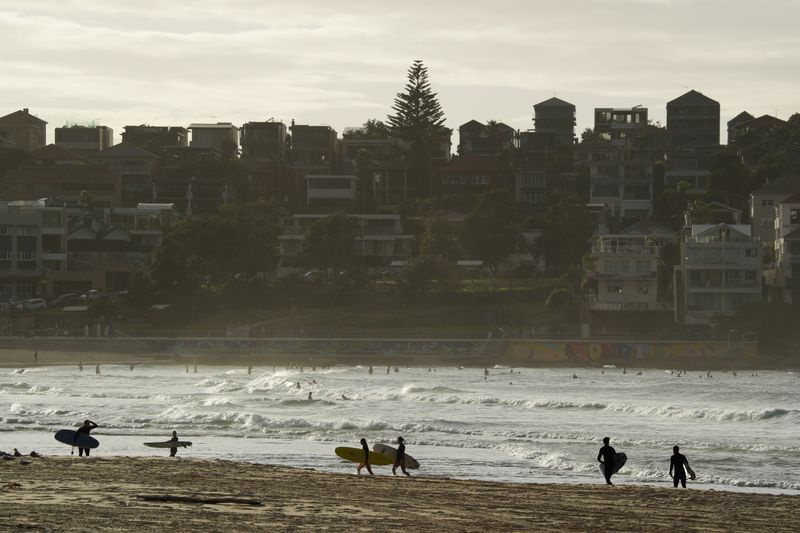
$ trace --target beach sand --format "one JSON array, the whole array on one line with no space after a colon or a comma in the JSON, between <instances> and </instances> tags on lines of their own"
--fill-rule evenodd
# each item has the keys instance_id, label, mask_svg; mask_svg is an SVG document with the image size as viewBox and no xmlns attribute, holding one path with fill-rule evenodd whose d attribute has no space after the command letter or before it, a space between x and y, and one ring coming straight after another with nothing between
<instances>
[{"instance_id":1,"label":"beach sand","mask_svg":"<svg viewBox=\"0 0 800 533\"><path fill-rule=\"evenodd\" d=\"M236 462L161 458L93 457L85 460L70 456L35 459L0 461L0 531L275 531L298 530L325 531L459 531L726 532L795 532L800 519L800 497L633 486L513 484L386 475L386 467L375 477L347 475ZM145 495L200 499L237 498L262 503L211 503L147 501Z\"/></svg>"}]
</instances>

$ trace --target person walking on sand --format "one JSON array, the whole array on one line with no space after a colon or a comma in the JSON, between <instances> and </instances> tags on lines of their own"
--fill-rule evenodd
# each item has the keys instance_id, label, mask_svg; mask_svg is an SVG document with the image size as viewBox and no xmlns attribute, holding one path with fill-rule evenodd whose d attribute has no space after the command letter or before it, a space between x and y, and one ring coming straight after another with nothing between
<instances>
[{"instance_id":1,"label":"person walking on sand","mask_svg":"<svg viewBox=\"0 0 800 533\"><path fill-rule=\"evenodd\" d=\"M686 471L687 469L694 480L694 475L685 456L679 452L679 446L675 445L673 448L673 455L671 456L669 474L673 478L674 487L677 488L679 481L684 489L686 487Z\"/></svg>"},{"instance_id":2,"label":"person walking on sand","mask_svg":"<svg viewBox=\"0 0 800 533\"><path fill-rule=\"evenodd\" d=\"M357 466L357 475L361 475L362 468L366 467L366 468L370 475L374 475L369 462L369 447L365 438L361 438L360 441L362 448L364 452L364 461Z\"/></svg>"},{"instance_id":3,"label":"person walking on sand","mask_svg":"<svg viewBox=\"0 0 800 533\"><path fill-rule=\"evenodd\" d=\"M403 474L410 477L410 474L406 470L405 448L404 439L400 435L397 439L398 449L397 447L396 458L392 470L393 475L396 475L396 470L399 466Z\"/></svg>"},{"instance_id":4,"label":"person walking on sand","mask_svg":"<svg viewBox=\"0 0 800 533\"><path fill-rule=\"evenodd\" d=\"M76 432L73 444L77 443L78 438L80 433L89 436L91 431L92 430L98 427L98 425L92 421L87 419L83 424ZM79 458L84 452L88 458L90 454L90 448L85 448L79 447Z\"/></svg>"},{"instance_id":5,"label":"person walking on sand","mask_svg":"<svg viewBox=\"0 0 800 533\"><path fill-rule=\"evenodd\" d=\"M607 485L613 485L611 478L614 473L614 470L616 462L616 452L614 448L609 445L610 439L609 437L604 437L603 442L604 446L600 448L597 458L597 461L603 463L603 472Z\"/></svg>"}]
</instances>

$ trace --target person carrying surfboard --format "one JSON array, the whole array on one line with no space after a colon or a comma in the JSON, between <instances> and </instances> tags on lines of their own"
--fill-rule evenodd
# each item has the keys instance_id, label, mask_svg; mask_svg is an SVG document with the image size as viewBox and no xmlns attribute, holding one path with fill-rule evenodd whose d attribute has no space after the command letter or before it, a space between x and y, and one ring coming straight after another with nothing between
<instances>
[{"instance_id":1,"label":"person carrying surfboard","mask_svg":"<svg viewBox=\"0 0 800 533\"><path fill-rule=\"evenodd\" d=\"M370 475L374 475L371 466L369 462L369 447L365 438L361 438L360 441L362 448L364 452L364 461L357 466L357 474L361 475L362 468L366 467Z\"/></svg>"},{"instance_id":2,"label":"person carrying surfboard","mask_svg":"<svg viewBox=\"0 0 800 533\"><path fill-rule=\"evenodd\" d=\"M673 446L673 455L671 456L669 474L673 478L674 487L677 488L679 482L681 483L683 488L686 488L686 470L688 469L693 479L694 479L694 475L685 456L679 452L679 446Z\"/></svg>"},{"instance_id":3,"label":"person carrying surfboard","mask_svg":"<svg viewBox=\"0 0 800 533\"><path fill-rule=\"evenodd\" d=\"M172 437L168 440L171 442L175 442L176 444L179 440L178 436L176 431L172 431ZM175 457L178 451L177 446L176 447L170 448L170 457Z\"/></svg>"},{"instance_id":4,"label":"person carrying surfboard","mask_svg":"<svg viewBox=\"0 0 800 533\"><path fill-rule=\"evenodd\" d=\"M616 461L616 452L614 448L609 445L610 439L609 437L604 437L603 440L604 446L599 451L597 461L603 463L603 470L604 476L608 485L613 485L611 478L614 472Z\"/></svg>"},{"instance_id":5,"label":"person carrying surfboard","mask_svg":"<svg viewBox=\"0 0 800 533\"><path fill-rule=\"evenodd\" d=\"M79 434L84 434L89 436L90 432L98 426L96 423L87 419L80 428L76 431L74 441L72 442L76 443L78 439ZM79 456L83 456L84 451L88 458L90 454L90 448L85 448L79 447Z\"/></svg>"},{"instance_id":6,"label":"person carrying surfboard","mask_svg":"<svg viewBox=\"0 0 800 533\"><path fill-rule=\"evenodd\" d=\"M396 470L399 466L401 470L405 475L410 477L410 474L406 470L405 448L404 439L401 437L399 435L397 439L398 447L396 454L396 458L392 470L393 475L396 475Z\"/></svg>"}]
</instances>

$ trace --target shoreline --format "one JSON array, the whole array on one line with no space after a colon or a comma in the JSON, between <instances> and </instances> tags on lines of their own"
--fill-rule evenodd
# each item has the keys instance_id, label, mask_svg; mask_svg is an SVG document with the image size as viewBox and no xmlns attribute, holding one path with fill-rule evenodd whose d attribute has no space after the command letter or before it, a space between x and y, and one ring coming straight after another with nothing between
<instances>
[{"instance_id":1,"label":"shoreline","mask_svg":"<svg viewBox=\"0 0 800 533\"><path fill-rule=\"evenodd\" d=\"M601 485L526 484L452 479L394 477L390 475L367 477L250 463L187 458L95 457L83 460L71 457L45 457L23 465L20 459L1 462L4 498L0 499L0 524L9 528L55 530L133 530L220 531L235 521L240 531L337 529L341 530L382 531L404 527L416 531L491 531L514 530L566 531L585 530L616 531L792 531L800 517L800 496L762 494L623 485L612 487Z\"/></svg>"}]
</instances>

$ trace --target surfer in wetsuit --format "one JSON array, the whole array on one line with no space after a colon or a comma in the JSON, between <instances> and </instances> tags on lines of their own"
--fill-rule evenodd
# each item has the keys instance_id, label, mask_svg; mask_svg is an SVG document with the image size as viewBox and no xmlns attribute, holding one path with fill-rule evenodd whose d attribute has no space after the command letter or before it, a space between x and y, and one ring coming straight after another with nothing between
<instances>
[{"instance_id":1,"label":"surfer in wetsuit","mask_svg":"<svg viewBox=\"0 0 800 533\"><path fill-rule=\"evenodd\" d=\"M609 445L610 439L608 436L603 439L604 446L599 451L597 461L603 463L603 470L604 476L608 485L614 485L611 481L611 476L613 475L616 461L616 452L614 448Z\"/></svg>"},{"instance_id":2,"label":"surfer in wetsuit","mask_svg":"<svg viewBox=\"0 0 800 533\"><path fill-rule=\"evenodd\" d=\"M406 470L405 447L404 440L402 437L398 437L397 440L398 446L396 454L396 458L392 470L393 475L396 475L396 470L399 466L401 470L406 476L411 476Z\"/></svg>"},{"instance_id":3,"label":"surfer in wetsuit","mask_svg":"<svg viewBox=\"0 0 800 533\"><path fill-rule=\"evenodd\" d=\"M671 456L669 474L673 478L674 487L677 488L679 482L681 483L683 488L686 488L686 469L683 467L689 468L688 460L686 458L683 454L679 453L679 446L673 446L673 455Z\"/></svg>"},{"instance_id":4,"label":"surfer in wetsuit","mask_svg":"<svg viewBox=\"0 0 800 533\"><path fill-rule=\"evenodd\" d=\"M87 419L80 428L76 431L75 437L73 443L77 443L78 438L80 433L89 436L91 430L95 429L98 425L91 421ZM88 458L90 454L90 448L85 448L79 447L79 456L82 456L84 452Z\"/></svg>"},{"instance_id":5,"label":"surfer in wetsuit","mask_svg":"<svg viewBox=\"0 0 800 533\"><path fill-rule=\"evenodd\" d=\"M177 432L173 430L172 437L168 441L177 443L179 439L178 440ZM176 447L170 448L170 457L175 457L177 453L178 449L177 450L177 445L176 443Z\"/></svg>"},{"instance_id":6,"label":"surfer in wetsuit","mask_svg":"<svg viewBox=\"0 0 800 533\"><path fill-rule=\"evenodd\" d=\"M374 475L369 462L369 447L365 438L361 438L360 441L362 448L364 452L364 461L357 466L357 474L361 475L362 468L366 467L370 475Z\"/></svg>"}]
</instances>

